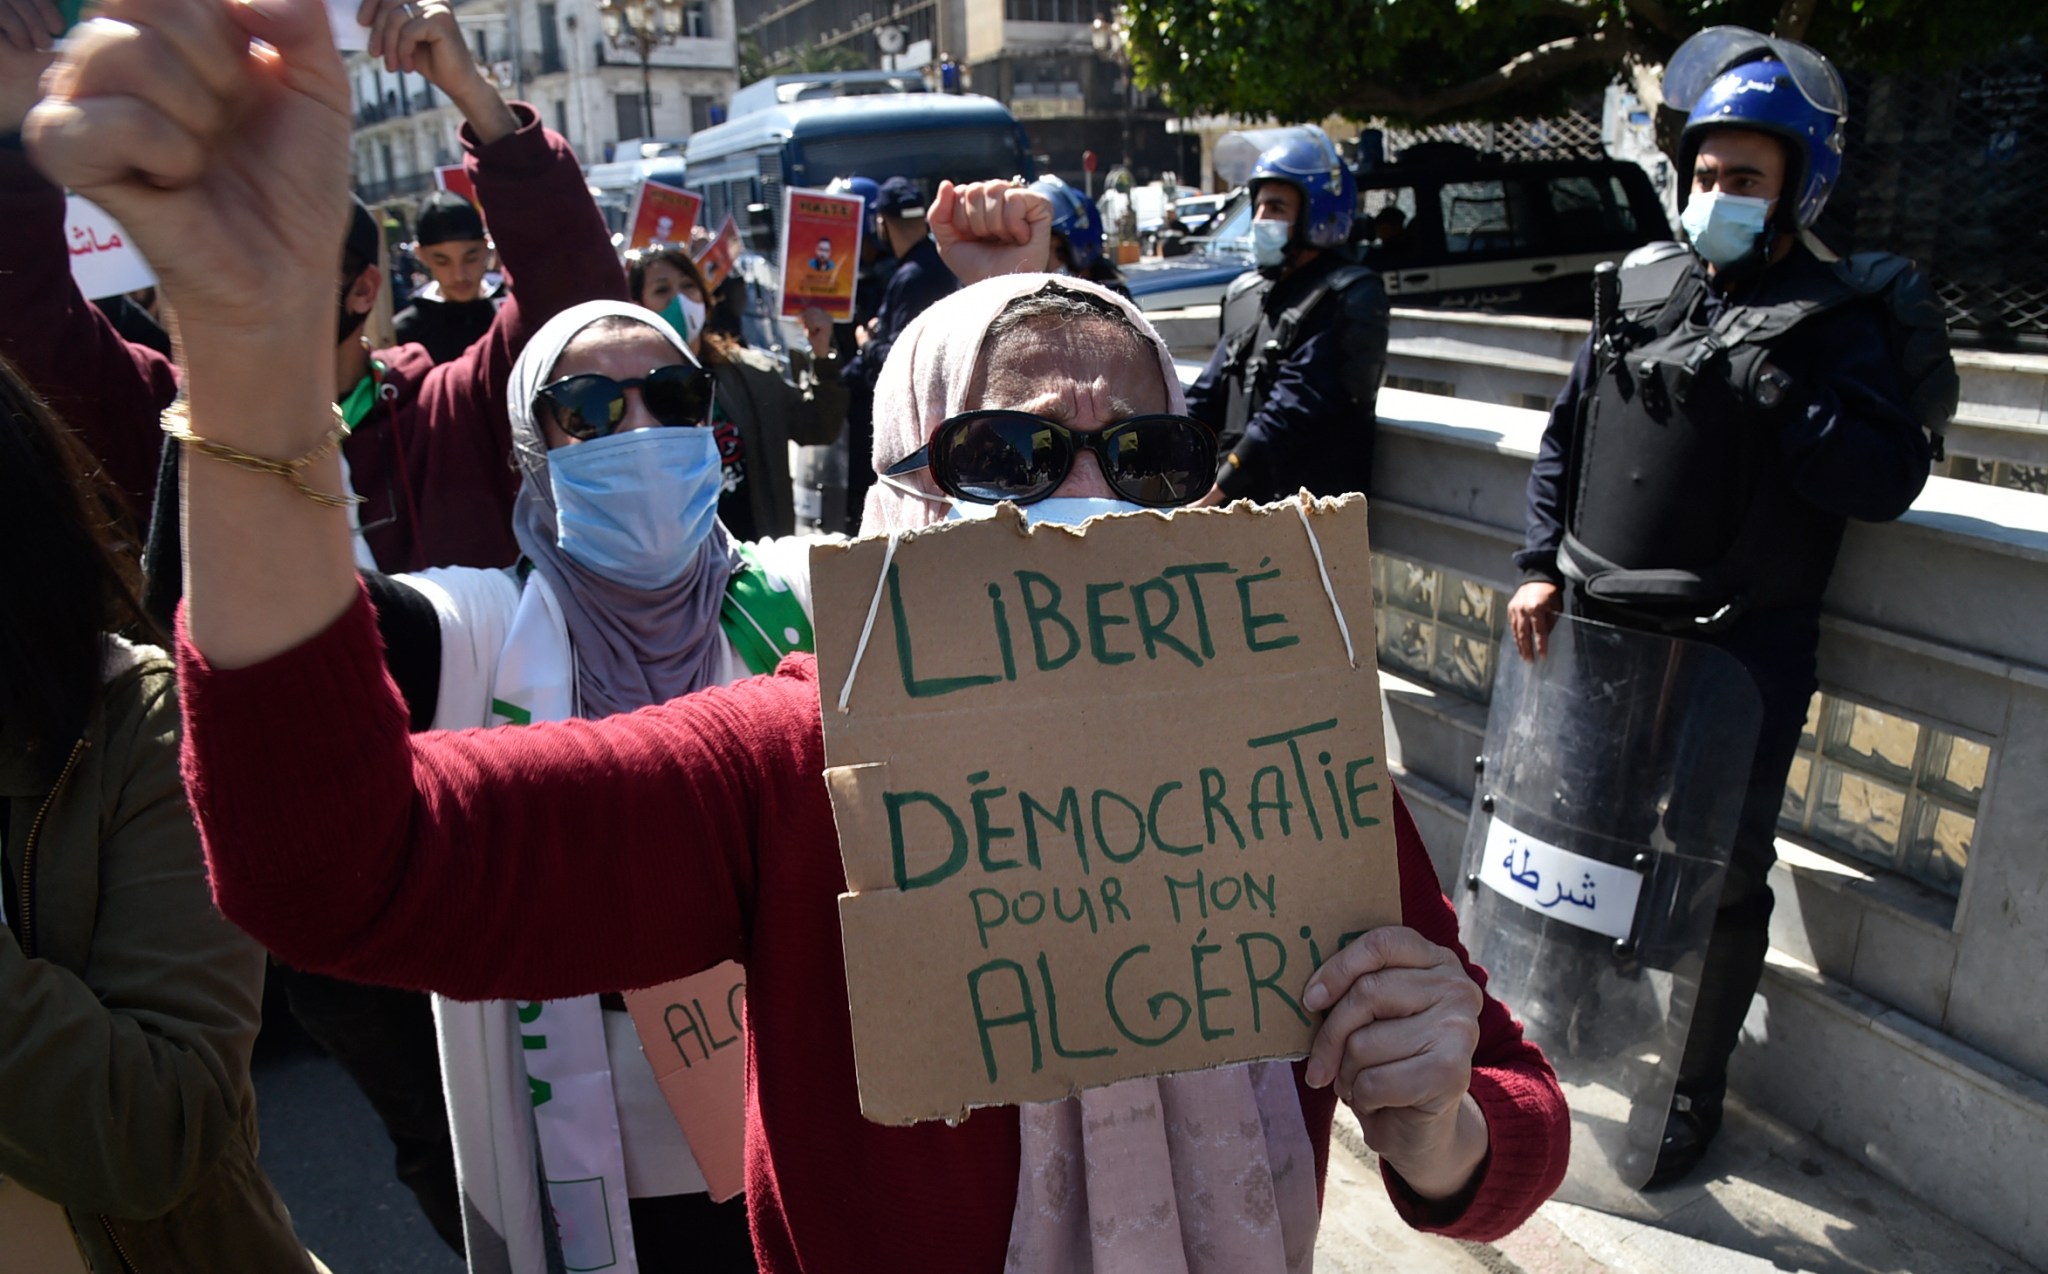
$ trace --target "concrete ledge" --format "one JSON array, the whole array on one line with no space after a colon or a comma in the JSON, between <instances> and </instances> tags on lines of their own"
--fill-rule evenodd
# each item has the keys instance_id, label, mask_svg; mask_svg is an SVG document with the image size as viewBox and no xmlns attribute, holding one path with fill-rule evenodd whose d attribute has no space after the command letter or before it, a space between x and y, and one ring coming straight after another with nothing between
<instances>
[{"instance_id":1,"label":"concrete ledge","mask_svg":"<svg viewBox=\"0 0 2048 1274\"><path fill-rule=\"evenodd\" d=\"M1814 1136L1987 1239L2037 1266L2048 1259L2048 1086L1775 951L1734 1061L1734 1088L1798 1130Z\"/></svg>"}]
</instances>

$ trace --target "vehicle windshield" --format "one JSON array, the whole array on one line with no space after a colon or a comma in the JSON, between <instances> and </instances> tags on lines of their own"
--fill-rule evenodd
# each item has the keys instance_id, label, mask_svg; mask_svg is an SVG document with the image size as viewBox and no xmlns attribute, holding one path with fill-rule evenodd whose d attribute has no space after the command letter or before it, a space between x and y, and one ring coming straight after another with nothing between
<instances>
[{"instance_id":1,"label":"vehicle windshield","mask_svg":"<svg viewBox=\"0 0 2048 1274\"><path fill-rule=\"evenodd\" d=\"M1250 224L1253 218L1253 209L1249 199L1244 199L1226 216L1214 233L1208 236L1202 250L1205 256L1216 258L1237 258L1247 256L1251 253Z\"/></svg>"},{"instance_id":2,"label":"vehicle windshield","mask_svg":"<svg viewBox=\"0 0 2048 1274\"><path fill-rule=\"evenodd\" d=\"M859 134L803 142L801 159L806 180L821 186L830 178L854 174L904 176L921 181L929 193L941 179L964 181L1011 177L1027 170L1013 129L1002 126L980 126L949 129Z\"/></svg>"}]
</instances>

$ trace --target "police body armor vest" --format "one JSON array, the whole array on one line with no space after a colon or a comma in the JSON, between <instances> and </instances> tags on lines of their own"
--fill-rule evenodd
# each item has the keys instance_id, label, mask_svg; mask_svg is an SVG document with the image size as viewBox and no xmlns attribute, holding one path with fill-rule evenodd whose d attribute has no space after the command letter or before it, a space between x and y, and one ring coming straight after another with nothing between
<instances>
[{"instance_id":1,"label":"police body armor vest","mask_svg":"<svg viewBox=\"0 0 2048 1274\"><path fill-rule=\"evenodd\" d=\"M1803 255L1767 271L1747 304L1725 306L1711 322L1699 317L1709 284L1701 262L1680 244L1664 243L1637 250L1622 264L1618 312L1596 339L1593 383L1584 395L1566 490L1565 532L1558 556L1560 569L1591 598L1676 628L1726 622L1741 613L1816 601L1826 584L1839 538L1840 519L1809 505L1791 489L1773 435L1776 425L1732 366L1752 365L1799 324L1829 309L1883 295L1895 310L1932 301L1905 259L1875 254L1827 264ZM1955 377L1942 336L1939 367L1905 367L1915 409L1936 438L1955 405ZM1906 359L1927 353L1908 340Z\"/></svg>"},{"instance_id":2,"label":"police body armor vest","mask_svg":"<svg viewBox=\"0 0 2048 1274\"><path fill-rule=\"evenodd\" d=\"M1267 313L1264 304L1275 282L1250 269L1231 282L1223 300L1220 317L1222 337L1229 354L1226 366L1227 391L1224 426L1219 435L1219 454L1227 453L1243 438L1250 416L1270 386L1272 376L1296 345L1300 326L1327 297L1340 296L1353 284L1372 275L1371 269L1345 263L1331 270L1319 285L1309 291L1296 304L1278 313Z\"/></svg>"}]
</instances>

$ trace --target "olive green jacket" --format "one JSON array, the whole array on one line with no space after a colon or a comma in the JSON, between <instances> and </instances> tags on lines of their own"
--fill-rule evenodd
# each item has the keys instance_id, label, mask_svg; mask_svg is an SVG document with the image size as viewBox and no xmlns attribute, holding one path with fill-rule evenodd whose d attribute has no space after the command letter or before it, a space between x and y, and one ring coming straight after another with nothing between
<instances>
[{"instance_id":1,"label":"olive green jacket","mask_svg":"<svg viewBox=\"0 0 2048 1274\"><path fill-rule=\"evenodd\" d=\"M257 1163L256 1105L248 1064L257 1028L266 955L215 910L178 770L178 706L171 665L160 651L114 642L103 696L84 735L62 758L33 755L20 737L0 723L0 796L5 798L4 859L13 903L0 944L0 1174L64 1207L95 1274L168 1271L310 1271L313 1265L294 1235L287 1212Z\"/></svg>"}]
</instances>

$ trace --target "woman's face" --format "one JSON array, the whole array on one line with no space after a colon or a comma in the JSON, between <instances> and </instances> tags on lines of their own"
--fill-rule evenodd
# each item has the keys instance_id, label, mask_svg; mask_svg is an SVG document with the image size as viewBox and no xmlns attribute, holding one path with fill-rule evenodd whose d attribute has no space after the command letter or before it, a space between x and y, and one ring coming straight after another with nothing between
<instances>
[{"instance_id":1,"label":"woman's face","mask_svg":"<svg viewBox=\"0 0 2048 1274\"><path fill-rule=\"evenodd\" d=\"M635 322L630 331L604 326L587 328L571 340L547 378L547 384L581 374L598 374L620 381L642 379L653 369L683 362L674 345L654 330ZM622 433L660 425L648 411L638 388L625 390L626 414L615 432ZM542 403L536 415L549 450L582 442L561 430L555 420L552 406Z\"/></svg>"},{"instance_id":2,"label":"woman's face","mask_svg":"<svg viewBox=\"0 0 2048 1274\"><path fill-rule=\"evenodd\" d=\"M1109 319L1088 319L1058 323L1035 323L999 339L999 348L986 349L967 398L966 410L1007 408L1044 416L1081 431L1096 431L1134 415L1165 413L1168 409L1168 394L1157 355L1146 343ZM1056 497L1103 497L1121 499L1108 483L1093 454L1083 452L1062 484L1052 494Z\"/></svg>"},{"instance_id":3,"label":"woman's face","mask_svg":"<svg viewBox=\"0 0 2048 1274\"><path fill-rule=\"evenodd\" d=\"M656 260L648 265L643 275L642 294L638 301L643 307L659 313L678 292L701 304L706 300L695 280L671 262L664 260Z\"/></svg>"}]
</instances>

